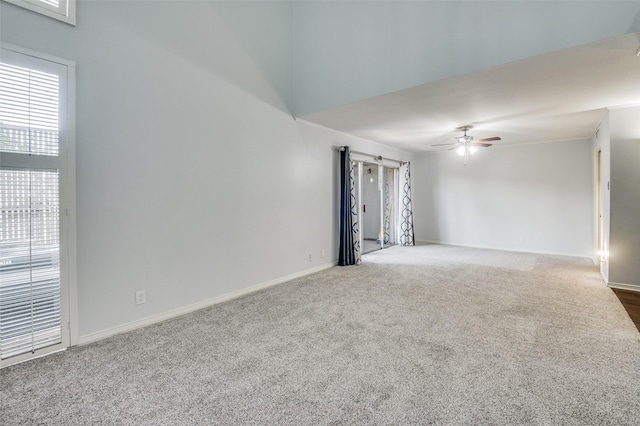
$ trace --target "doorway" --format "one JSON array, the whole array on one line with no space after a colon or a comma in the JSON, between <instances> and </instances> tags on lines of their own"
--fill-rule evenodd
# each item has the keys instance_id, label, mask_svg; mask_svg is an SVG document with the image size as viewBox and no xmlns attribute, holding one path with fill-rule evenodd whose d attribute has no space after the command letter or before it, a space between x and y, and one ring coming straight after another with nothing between
<instances>
[{"instance_id":1,"label":"doorway","mask_svg":"<svg viewBox=\"0 0 640 426\"><path fill-rule=\"evenodd\" d=\"M0 228L0 368L64 349L75 343L76 322L72 320L76 314L72 301L75 294L75 159L75 138L69 129L73 127L74 98L75 76L75 64L65 60L20 49L2 47L0 55L0 84L4 95L0 102Z\"/></svg>"},{"instance_id":2,"label":"doorway","mask_svg":"<svg viewBox=\"0 0 640 426\"><path fill-rule=\"evenodd\" d=\"M379 166L376 164L362 162L361 191L361 205L362 243L361 245L363 254L382 249L383 245L381 241L381 229L382 213L381 202L382 192L379 183Z\"/></svg>"},{"instance_id":3,"label":"doorway","mask_svg":"<svg viewBox=\"0 0 640 426\"><path fill-rule=\"evenodd\" d=\"M602 204L601 177L601 158L602 152L599 148L596 153L596 186L597 220L597 249L599 252L603 250L603 227Z\"/></svg>"},{"instance_id":4,"label":"doorway","mask_svg":"<svg viewBox=\"0 0 640 426\"><path fill-rule=\"evenodd\" d=\"M604 216L602 178L602 151L599 147L596 151L596 203L596 252L599 259L600 273L606 283L608 274L607 268L608 256L604 232Z\"/></svg>"},{"instance_id":5,"label":"doorway","mask_svg":"<svg viewBox=\"0 0 640 426\"><path fill-rule=\"evenodd\" d=\"M358 199L359 220L361 224L361 237L360 246L363 254L389 247L397 244L396 238L397 234L398 188L398 168L365 161L357 161L356 195Z\"/></svg>"}]
</instances>

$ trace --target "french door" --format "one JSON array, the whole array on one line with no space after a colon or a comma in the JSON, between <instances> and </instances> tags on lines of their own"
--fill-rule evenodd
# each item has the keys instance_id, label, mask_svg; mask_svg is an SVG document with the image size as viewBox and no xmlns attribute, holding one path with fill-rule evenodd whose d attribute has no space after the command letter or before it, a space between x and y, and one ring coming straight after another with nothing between
<instances>
[{"instance_id":1,"label":"french door","mask_svg":"<svg viewBox=\"0 0 640 426\"><path fill-rule=\"evenodd\" d=\"M70 282L75 282L75 251L73 210L75 206L73 136L70 115L74 109L69 94L73 92L73 63L60 63L3 43L0 59L0 328L0 366L4 366L68 347L71 342Z\"/></svg>"},{"instance_id":2,"label":"french door","mask_svg":"<svg viewBox=\"0 0 640 426\"><path fill-rule=\"evenodd\" d=\"M356 194L358 205L359 222L361 226L360 233L360 246L363 254L398 244L396 240L398 221L398 167L384 165L380 162L374 163L366 161L358 161L358 155L353 155L356 157L354 171L356 182Z\"/></svg>"}]
</instances>

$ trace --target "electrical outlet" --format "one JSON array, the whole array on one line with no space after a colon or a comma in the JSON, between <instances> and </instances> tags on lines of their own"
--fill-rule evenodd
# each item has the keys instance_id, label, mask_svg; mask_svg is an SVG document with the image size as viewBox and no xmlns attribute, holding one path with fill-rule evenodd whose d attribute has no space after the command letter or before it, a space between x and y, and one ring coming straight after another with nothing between
<instances>
[{"instance_id":1,"label":"electrical outlet","mask_svg":"<svg viewBox=\"0 0 640 426\"><path fill-rule=\"evenodd\" d=\"M135 292L135 304L137 305L144 304L146 301L146 295L144 290L140 290Z\"/></svg>"},{"instance_id":2,"label":"electrical outlet","mask_svg":"<svg viewBox=\"0 0 640 426\"><path fill-rule=\"evenodd\" d=\"M313 258L312 254L309 254L309 260L310 262L314 259Z\"/></svg>"},{"instance_id":3,"label":"electrical outlet","mask_svg":"<svg viewBox=\"0 0 640 426\"><path fill-rule=\"evenodd\" d=\"M324 258L325 256L325 249L321 249L321 258Z\"/></svg>"}]
</instances>

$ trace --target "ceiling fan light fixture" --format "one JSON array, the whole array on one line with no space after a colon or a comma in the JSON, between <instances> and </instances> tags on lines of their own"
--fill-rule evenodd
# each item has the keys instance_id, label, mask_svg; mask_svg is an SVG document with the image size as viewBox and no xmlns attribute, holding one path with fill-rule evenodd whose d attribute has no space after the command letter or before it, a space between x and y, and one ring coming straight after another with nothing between
<instances>
[{"instance_id":1,"label":"ceiling fan light fixture","mask_svg":"<svg viewBox=\"0 0 640 426\"><path fill-rule=\"evenodd\" d=\"M470 154L472 155L476 153L480 147L486 148L492 146L493 144L487 142L491 142L501 140L501 137L493 137L474 140L474 136L467 135L467 131L471 129L474 126L465 126L455 129L465 133L461 136L454 136L455 143L442 143L431 145L434 146L442 146L459 145L447 149L450 151L454 149L457 155L465 158L465 164L466 166Z\"/></svg>"}]
</instances>

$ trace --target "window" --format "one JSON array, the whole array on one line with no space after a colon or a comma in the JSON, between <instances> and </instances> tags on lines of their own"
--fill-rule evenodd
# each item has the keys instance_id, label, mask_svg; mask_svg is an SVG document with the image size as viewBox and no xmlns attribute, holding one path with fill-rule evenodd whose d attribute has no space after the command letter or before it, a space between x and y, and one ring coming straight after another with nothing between
<instances>
[{"instance_id":1,"label":"window","mask_svg":"<svg viewBox=\"0 0 640 426\"><path fill-rule=\"evenodd\" d=\"M72 25L76 25L76 15L75 10L76 4L76 0L3 0L8 2L55 19L65 22Z\"/></svg>"},{"instance_id":2,"label":"window","mask_svg":"<svg viewBox=\"0 0 640 426\"><path fill-rule=\"evenodd\" d=\"M7 365L49 352L66 348L72 343L70 329L71 321L70 296L75 268L74 217L72 213L74 204L73 133L72 126L73 98L68 94L73 92L74 67L72 63L35 57L33 51L26 55L19 49L3 45L0 66L0 365Z\"/></svg>"}]
</instances>

